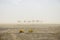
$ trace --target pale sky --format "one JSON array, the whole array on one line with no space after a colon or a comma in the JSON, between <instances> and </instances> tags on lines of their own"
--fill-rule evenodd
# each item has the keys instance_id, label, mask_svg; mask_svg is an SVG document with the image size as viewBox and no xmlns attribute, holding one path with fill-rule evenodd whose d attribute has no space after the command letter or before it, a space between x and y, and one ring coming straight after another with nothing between
<instances>
[{"instance_id":1,"label":"pale sky","mask_svg":"<svg viewBox=\"0 0 60 40\"><path fill-rule=\"evenodd\" d=\"M0 0L0 23L15 23L19 20L41 20L46 23L60 23L60 0Z\"/></svg>"}]
</instances>

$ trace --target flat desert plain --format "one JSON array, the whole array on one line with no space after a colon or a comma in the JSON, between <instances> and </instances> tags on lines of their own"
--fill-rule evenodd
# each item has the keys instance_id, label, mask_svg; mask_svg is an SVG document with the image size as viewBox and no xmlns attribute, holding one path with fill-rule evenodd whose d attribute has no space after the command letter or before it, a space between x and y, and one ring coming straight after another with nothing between
<instances>
[{"instance_id":1,"label":"flat desert plain","mask_svg":"<svg viewBox=\"0 0 60 40\"><path fill-rule=\"evenodd\" d=\"M0 24L0 40L60 40L60 24ZM24 32L19 32L22 30Z\"/></svg>"}]
</instances>

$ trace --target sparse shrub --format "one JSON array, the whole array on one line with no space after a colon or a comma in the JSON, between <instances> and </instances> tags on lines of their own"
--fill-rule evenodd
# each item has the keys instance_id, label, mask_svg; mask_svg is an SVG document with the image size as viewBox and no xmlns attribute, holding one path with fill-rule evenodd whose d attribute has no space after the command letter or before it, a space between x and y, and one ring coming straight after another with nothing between
<instances>
[{"instance_id":1,"label":"sparse shrub","mask_svg":"<svg viewBox=\"0 0 60 40\"><path fill-rule=\"evenodd\" d=\"M24 33L24 30L20 29L22 30L19 30L19 33Z\"/></svg>"},{"instance_id":2,"label":"sparse shrub","mask_svg":"<svg viewBox=\"0 0 60 40\"><path fill-rule=\"evenodd\" d=\"M31 29L27 32L32 33L34 31Z\"/></svg>"}]
</instances>

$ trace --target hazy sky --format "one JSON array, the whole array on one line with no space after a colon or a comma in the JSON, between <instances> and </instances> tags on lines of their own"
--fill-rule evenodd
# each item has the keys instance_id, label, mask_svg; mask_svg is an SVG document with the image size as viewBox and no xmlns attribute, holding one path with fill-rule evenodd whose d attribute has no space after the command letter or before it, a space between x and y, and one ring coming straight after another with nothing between
<instances>
[{"instance_id":1,"label":"hazy sky","mask_svg":"<svg viewBox=\"0 0 60 40\"><path fill-rule=\"evenodd\" d=\"M60 23L60 0L0 0L0 23L15 23L19 20L37 20L35 19L39 20L43 20L41 21L48 23L46 22L51 23L51 22L54 23Z\"/></svg>"}]
</instances>

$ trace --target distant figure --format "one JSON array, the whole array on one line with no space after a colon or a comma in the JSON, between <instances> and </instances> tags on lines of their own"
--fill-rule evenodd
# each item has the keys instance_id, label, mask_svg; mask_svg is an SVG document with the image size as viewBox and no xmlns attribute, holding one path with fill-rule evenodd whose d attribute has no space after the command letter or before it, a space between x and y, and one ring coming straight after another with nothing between
<instances>
[{"instance_id":1,"label":"distant figure","mask_svg":"<svg viewBox=\"0 0 60 40\"><path fill-rule=\"evenodd\" d=\"M16 21L19 23L20 23L20 20Z\"/></svg>"},{"instance_id":2,"label":"distant figure","mask_svg":"<svg viewBox=\"0 0 60 40\"><path fill-rule=\"evenodd\" d=\"M36 20L36 22L39 22L39 20Z\"/></svg>"}]
</instances>

